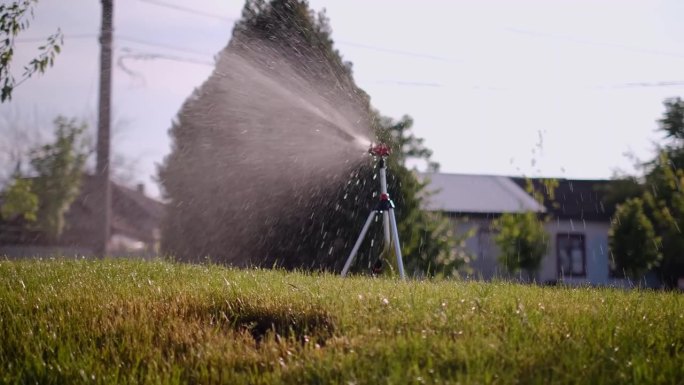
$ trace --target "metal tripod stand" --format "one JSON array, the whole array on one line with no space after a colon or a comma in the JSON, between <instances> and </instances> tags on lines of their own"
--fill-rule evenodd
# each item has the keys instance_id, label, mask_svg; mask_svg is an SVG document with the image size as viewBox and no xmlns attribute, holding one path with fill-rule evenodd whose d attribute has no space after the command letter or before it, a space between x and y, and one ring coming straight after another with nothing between
<instances>
[{"instance_id":1,"label":"metal tripod stand","mask_svg":"<svg viewBox=\"0 0 684 385\"><path fill-rule=\"evenodd\" d=\"M372 223L376 216L381 214L383 216L384 238L384 250L388 252L393 241L399 272L401 278L405 280L405 274L400 246L399 237L394 210L394 204L390 198L387 189L385 158L390 155L390 150L388 146L383 144L379 144L369 149L369 153L378 158L380 183L381 187L380 199L377 205L370 213L350 254L341 272L341 276L345 277Z\"/></svg>"}]
</instances>

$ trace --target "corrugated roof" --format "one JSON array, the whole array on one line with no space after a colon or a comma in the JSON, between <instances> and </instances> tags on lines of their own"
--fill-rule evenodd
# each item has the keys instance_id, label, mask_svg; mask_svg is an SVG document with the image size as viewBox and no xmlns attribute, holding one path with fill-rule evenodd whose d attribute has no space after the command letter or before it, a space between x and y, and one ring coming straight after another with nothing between
<instances>
[{"instance_id":1,"label":"corrugated roof","mask_svg":"<svg viewBox=\"0 0 684 385\"><path fill-rule=\"evenodd\" d=\"M523 212L527 211L546 212L545 208L537 202L520 187L509 178L504 176L430 173L421 175L421 177L429 179L428 191L435 192L427 198L426 209L454 213L475 213L490 214Z\"/></svg>"},{"instance_id":2,"label":"corrugated roof","mask_svg":"<svg viewBox=\"0 0 684 385\"><path fill-rule=\"evenodd\" d=\"M615 204L605 203L605 197L612 183L616 181L606 180L557 179L558 186L555 190L555 197L554 201L550 201L547 196L544 203L548 211L555 217L563 219L581 219L590 220L609 221L615 211ZM538 191L545 191L540 178L532 178L531 180ZM519 186L525 186L527 179L515 177L510 179Z\"/></svg>"}]
</instances>

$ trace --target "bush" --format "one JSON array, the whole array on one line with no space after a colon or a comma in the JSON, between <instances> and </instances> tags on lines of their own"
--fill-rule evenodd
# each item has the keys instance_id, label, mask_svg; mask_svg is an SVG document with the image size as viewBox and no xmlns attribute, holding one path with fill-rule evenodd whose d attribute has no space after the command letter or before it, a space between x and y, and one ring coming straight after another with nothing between
<instances>
[{"instance_id":1,"label":"bush","mask_svg":"<svg viewBox=\"0 0 684 385\"><path fill-rule=\"evenodd\" d=\"M527 212L523 213L505 213L493 222L493 228L499 233L494 237L495 242L500 249L499 260L506 268L509 272L514 273L520 270L525 270L531 278L538 270L548 247L549 239L542 223L534 212Z\"/></svg>"},{"instance_id":2,"label":"bush","mask_svg":"<svg viewBox=\"0 0 684 385\"><path fill-rule=\"evenodd\" d=\"M616 271L620 271L630 278L637 279L641 277L652 268L657 265L661 257L657 247L661 239L656 236L653 225L644 212L642 199L633 198L618 206L609 231L609 242L612 258L613 267Z\"/></svg>"}]
</instances>

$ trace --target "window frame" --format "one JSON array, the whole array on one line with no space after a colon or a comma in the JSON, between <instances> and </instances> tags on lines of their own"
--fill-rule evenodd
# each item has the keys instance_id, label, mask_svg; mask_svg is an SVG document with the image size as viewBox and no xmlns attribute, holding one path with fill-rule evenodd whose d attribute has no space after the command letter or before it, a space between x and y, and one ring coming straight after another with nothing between
<instances>
[{"instance_id":1,"label":"window frame","mask_svg":"<svg viewBox=\"0 0 684 385\"><path fill-rule=\"evenodd\" d=\"M575 278L586 278L587 274L587 268L586 263L587 261L586 238L584 233L574 232L556 233L556 247L557 277L562 278L568 277ZM559 240L562 238L569 240L576 239L580 240L582 255L582 269L581 273L574 273L572 267L570 272L564 272L562 268L560 252L561 250Z\"/></svg>"}]
</instances>

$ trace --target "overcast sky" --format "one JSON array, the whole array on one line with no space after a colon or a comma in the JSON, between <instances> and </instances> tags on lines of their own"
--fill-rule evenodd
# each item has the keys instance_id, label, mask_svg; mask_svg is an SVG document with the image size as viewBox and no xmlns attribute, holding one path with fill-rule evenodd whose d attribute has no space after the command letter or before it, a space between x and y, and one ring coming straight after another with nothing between
<instances>
[{"instance_id":1,"label":"overcast sky","mask_svg":"<svg viewBox=\"0 0 684 385\"><path fill-rule=\"evenodd\" d=\"M615 169L633 172L632 161L624 155L628 151L645 160L653 154L653 143L662 140L656 130L663 99L684 94L684 2L676 0L650 0L424 1L309 0L313 9L327 9L336 45L345 59L353 62L356 81L371 96L372 104L386 115L397 117L407 113L415 119L415 134L425 138L443 172L588 178L609 178ZM157 165L169 151L168 129L181 104L212 72L213 56L228 43L234 20L240 16L242 1L196 0L115 0L115 59L113 105L117 128L115 150L135 162L137 179L145 183L153 195L159 193L153 179ZM66 37L63 52L46 75L27 81L16 90L12 102L0 105L0 135L10 121L49 121L58 114L94 119L97 103L100 2L96 0L40 0L34 22L17 47L16 64L29 62L38 44L30 39L43 38L60 26Z\"/></svg>"}]
</instances>

